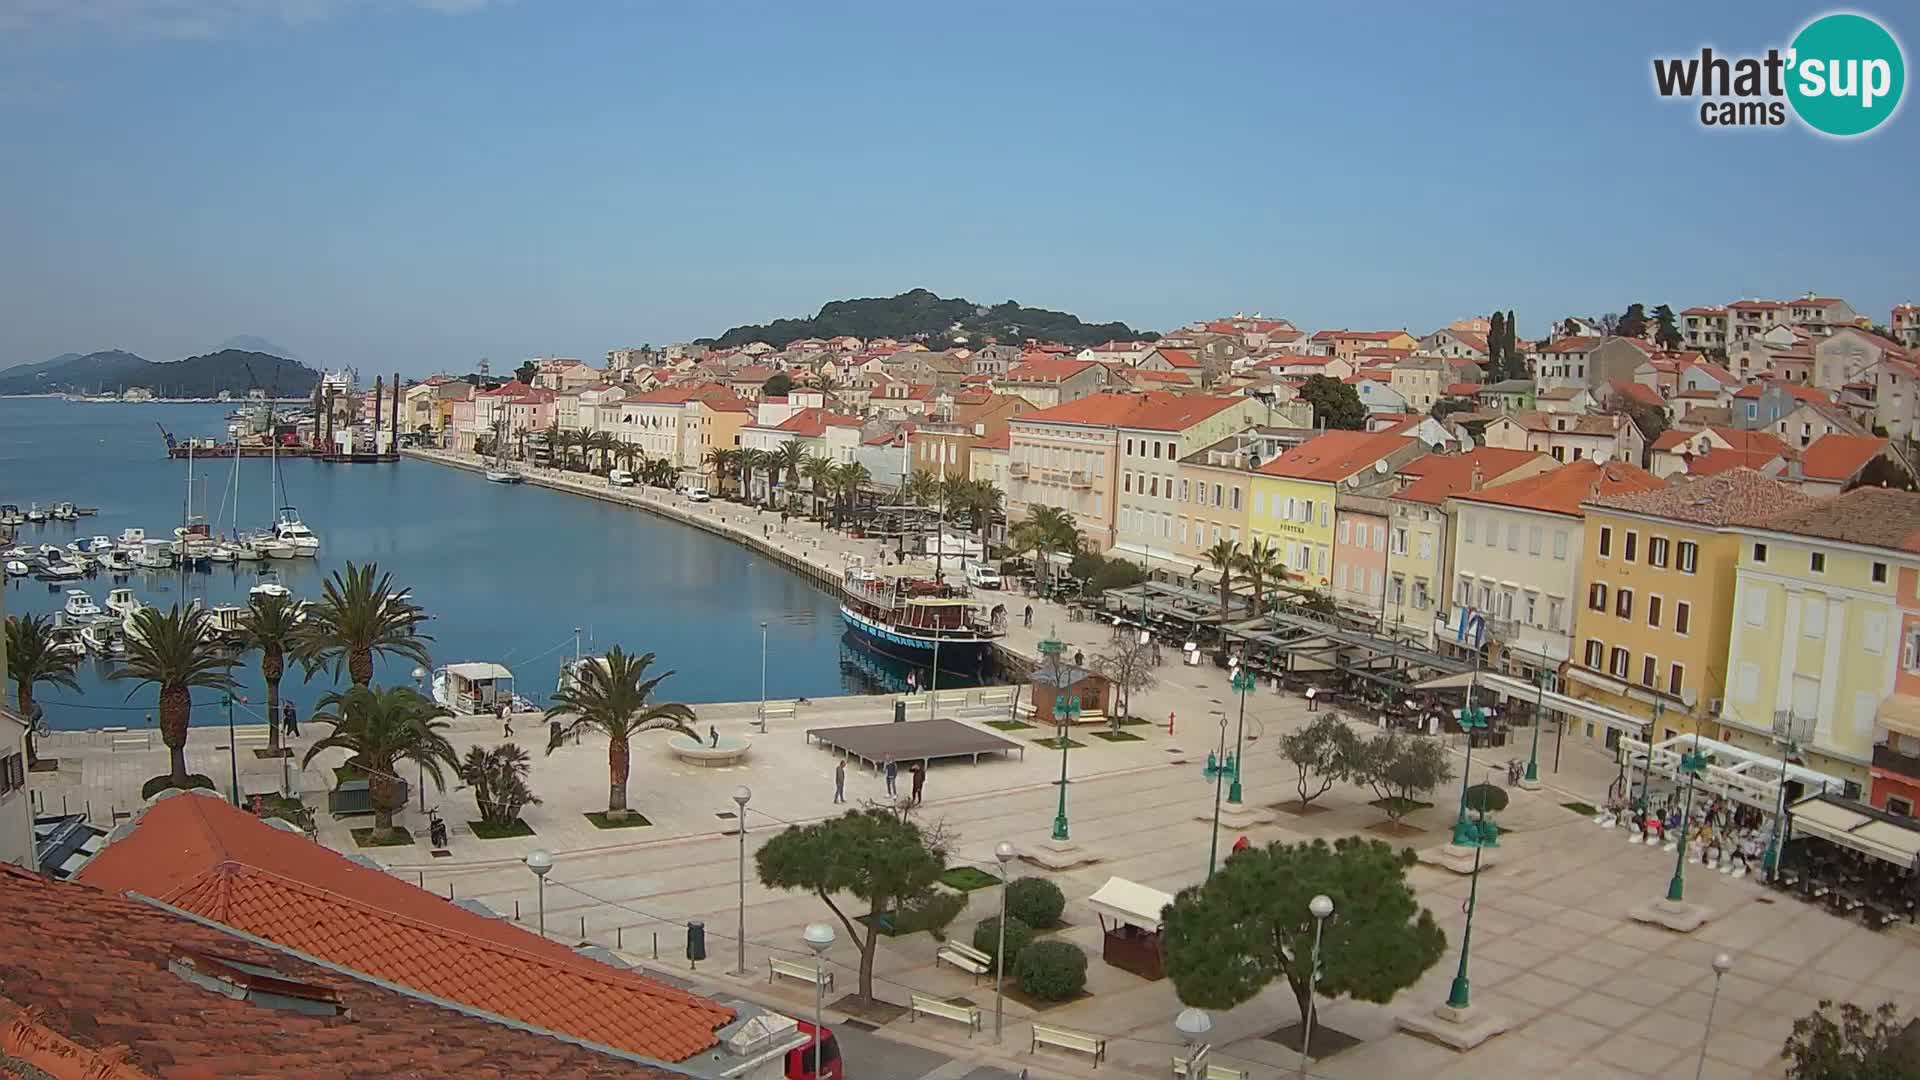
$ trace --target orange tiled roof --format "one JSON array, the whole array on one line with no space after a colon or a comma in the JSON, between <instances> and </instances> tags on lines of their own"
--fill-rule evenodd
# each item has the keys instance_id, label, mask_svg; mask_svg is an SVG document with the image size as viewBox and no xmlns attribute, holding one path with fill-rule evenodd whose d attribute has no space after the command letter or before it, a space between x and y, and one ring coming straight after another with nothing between
<instances>
[{"instance_id":1,"label":"orange tiled roof","mask_svg":"<svg viewBox=\"0 0 1920 1080\"><path fill-rule=\"evenodd\" d=\"M714 1031L731 1021L733 1012L717 1003L588 958L503 920L470 912L379 870L361 866L296 834L276 829L218 798L179 793L144 809L128 835L107 845L80 873L79 881L108 890L138 892L215 922L400 986L555 1032L666 1061L683 1060L715 1044Z\"/></svg>"},{"instance_id":2,"label":"orange tiled roof","mask_svg":"<svg viewBox=\"0 0 1920 1080\"><path fill-rule=\"evenodd\" d=\"M1617 394L1646 405L1659 406L1664 405L1664 400L1657 390L1638 382L1616 378L1610 381L1610 386Z\"/></svg>"},{"instance_id":3,"label":"orange tiled roof","mask_svg":"<svg viewBox=\"0 0 1920 1080\"><path fill-rule=\"evenodd\" d=\"M1031 353L1024 356L1021 362L1012 366L1005 377L1009 380L1019 382L1054 382L1070 378L1093 366L1095 362L1037 353Z\"/></svg>"},{"instance_id":4,"label":"orange tiled roof","mask_svg":"<svg viewBox=\"0 0 1920 1080\"><path fill-rule=\"evenodd\" d=\"M1400 469L1401 475L1416 476L1415 480L1397 494L1396 498L1431 505L1441 505L1450 496L1472 489L1473 476L1476 466L1480 471L1482 485L1490 484L1521 466L1537 461L1548 456L1534 451L1486 447L1479 447L1464 454L1429 454L1415 459Z\"/></svg>"},{"instance_id":5,"label":"orange tiled roof","mask_svg":"<svg viewBox=\"0 0 1920 1080\"><path fill-rule=\"evenodd\" d=\"M184 918L151 904L79 884L52 882L20 868L0 867L0 1018L0 1077L50 1076L57 1080L280 1080L295 1077L403 1077L431 1080L507 1077L559 1080L667 1080L682 1074L592 1050L560 1038L467 1014ZM202 988L169 970L173 962L190 963L206 974L219 962L265 969L299 995L346 1010L339 1016L311 1015Z\"/></svg>"},{"instance_id":6,"label":"orange tiled roof","mask_svg":"<svg viewBox=\"0 0 1920 1080\"><path fill-rule=\"evenodd\" d=\"M1814 501L1814 497L1749 468L1738 468L1717 474L1691 477L1661 488L1607 495L1590 500L1587 505L1714 527L1760 523L1787 512L1797 510Z\"/></svg>"},{"instance_id":7,"label":"orange tiled roof","mask_svg":"<svg viewBox=\"0 0 1920 1080\"><path fill-rule=\"evenodd\" d=\"M1177 369L1183 369L1200 368L1200 364L1190 351L1179 349L1164 348L1156 350L1160 356Z\"/></svg>"},{"instance_id":8,"label":"orange tiled roof","mask_svg":"<svg viewBox=\"0 0 1920 1080\"><path fill-rule=\"evenodd\" d=\"M1803 474L1810 479L1837 481L1849 480L1888 447L1888 439L1872 436L1862 436L1833 432L1818 438L1803 451L1801 461Z\"/></svg>"},{"instance_id":9,"label":"orange tiled roof","mask_svg":"<svg viewBox=\"0 0 1920 1080\"><path fill-rule=\"evenodd\" d=\"M1257 470L1260 474L1282 478L1326 482L1338 482L1367 468L1413 442L1411 437L1392 434L1357 431L1337 430L1326 432L1272 459Z\"/></svg>"},{"instance_id":10,"label":"orange tiled roof","mask_svg":"<svg viewBox=\"0 0 1920 1080\"><path fill-rule=\"evenodd\" d=\"M1815 500L1799 510L1782 515L1759 526L1769 531L1861 544L1920 554L1920 494L1879 487L1862 487L1832 498Z\"/></svg>"},{"instance_id":11,"label":"orange tiled roof","mask_svg":"<svg viewBox=\"0 0 1920 1080\"><path fill-rule=\"evenodd\" d=\"M1457 500L1493 504L1580 517L1580 504L1593 497L1654 489L1664 486L1662 481L1639 467L1623 462L1598 463L1590 459L1582 459L1541 474L1498 487L1454 496Z\"/></svg>"}]
</instances>

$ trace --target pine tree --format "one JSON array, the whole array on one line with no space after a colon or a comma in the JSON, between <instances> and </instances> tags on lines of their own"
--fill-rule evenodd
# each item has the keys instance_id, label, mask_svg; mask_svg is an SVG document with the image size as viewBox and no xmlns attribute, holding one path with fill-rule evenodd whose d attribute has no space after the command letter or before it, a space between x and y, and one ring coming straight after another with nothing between
<instances>
[{"instance_id":1,"label":"pine tree","mask_svg":"<svg viewBox=\"0 0 1920 1080\"><path fill-rule=\"evenodd\" d=\"M1530 378L1531 374L1526 361L1518 347L1518 340L1516 327L1517 321L1513 309L1508 309L1505 320L1506 336L1504 349L1507 359L1508 373L1511 378Z\"/></svg>"},{"instance_id":2,"label":"pine tree","mask_svg":"<svg viewBox=\"0 0 1920 1080\"><path fill-rule=\"evenodd\" d=\"M1655 336L1656 343L1664 350L1678 350L1684 342L1677 326L1674 312L1668 304L1660 304L1654 309L1653 316L1656 325Z\"/></svg>"},{"instance_id":3,"label":"pine tree","mask_svg":"<svg viewBox=\"0 0 1920 1080\"><path fill-rule=\"evenodd\" d=\"M1635 302L1629 305L1626 312L1619 320L1615 332L1618 336L1630 338L1645 338L1648 319L1643 304Z\"/></svg>"},{"instance_id":4,"label":"pine tree","mask_svg":"<svg viewBox=\"0 0 1920 1080\"><path fill-rule=\"evenodd\" d=\"M1506 378L1505 341L1506 328L1504 315L1497 310L1491 317L1491 326L1487 336L1488 354L1486 377L1489 383L1499 382Z\"/></svg>"}]
</instances>

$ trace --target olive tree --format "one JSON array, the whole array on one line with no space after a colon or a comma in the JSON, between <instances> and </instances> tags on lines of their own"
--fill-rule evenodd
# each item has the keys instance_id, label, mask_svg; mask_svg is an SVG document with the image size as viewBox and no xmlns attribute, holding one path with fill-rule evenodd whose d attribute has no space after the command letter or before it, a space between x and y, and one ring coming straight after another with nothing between
<instances>
[{"instance_id":1,"label":"olive tree","mask_svg":"<svg viewBox=\"0 0 1920 1080\"><path fill-rule=\"evenodd\" d=\"M1337 713L1323 713L1303 729L1283 735L1279 741L1279 755L1297 770L1296 790L1303 810L1315 799L1323 795L1337 783L1350 779L1363 758L1364 743Z\"/></svg>"}]
</instances>

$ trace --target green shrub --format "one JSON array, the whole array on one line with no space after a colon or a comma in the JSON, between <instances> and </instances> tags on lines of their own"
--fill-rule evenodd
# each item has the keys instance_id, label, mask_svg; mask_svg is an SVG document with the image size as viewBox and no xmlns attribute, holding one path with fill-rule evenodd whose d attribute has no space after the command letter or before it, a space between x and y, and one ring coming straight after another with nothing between
<instances>
[{"instance_id":1,"label":"green shrub","mask_svg":"<svg viewBox=\"0 0 1920 1080\"><path fill-rule=\"evenodd\" d=\"M1033 943L1021 952L1013 966L1022 990L1032 997L1046 1001L1060 1001L1073 998L1084 990L1086 981L1087 957L1081 948L1069 942L1057 940L1046 940Z\"/></svg>"},{"instance_id":2,"label":"green shrub","mask_svg":"<svg viewBox=\"0 0 1920 1080\"><path fill-rule=\"evenodd\" d=\"M1010 970L1016 962L1022 950L1033 940L1034 932L1028 924L1018 918L1008 917L1006 931L1006 966ZM980 922L974 930L972 943L973 947L991 957L995 956L999 943L999 916L994 916Z\"/></svg>"},{"instance_id":3,"label":"green shrub","mask_svg":"<svg viewBox=\"0 0 1920 1080\"><path fill-rule=\"evenodd\" d=\"M945 928L966 908L966 894L936 889L906 903L896 914L894 921L896 935L927 930L937 939L944 938Z\"/></svg>"},{"instance_id":4,"label":"green shrub","mask_svg":"<svg viewBox=\"0 0 1920 1080\"><path fill-rule=\"evenodd\" d=\"M1468 809L1480 814L1497 813L1506 809L1509 804L1509 795L1503 788L1487 783L1480 783L1468 788L1465 795Z\"/></svg>"},{"instance_id":5,"label":"green shrub","mask_svg":"<svg viewBox=\"0 0 1920 1080\"><path fill-rule=\"evenodd\" d=\"M1049 880L1028 875L1010 883L1006 900L1008 913L1033 928L1051 928L1058 924L1064 909L1065 899L1061 890Z\"/></svg>"},{"instance_id":6,"label":"green shrub","mask_svg":"<svg viewBox=\"0 0 1920 1080\"><path fill-rule=\"evenodd\" d=\"M151 778L142 785L141 794L142 800L148 800L158 793L175 788L171 774L162 774ZM200 789L215 790L215 785L212 779L204 774L191 774L185 789Z\"/></svg>"}]
</instances>

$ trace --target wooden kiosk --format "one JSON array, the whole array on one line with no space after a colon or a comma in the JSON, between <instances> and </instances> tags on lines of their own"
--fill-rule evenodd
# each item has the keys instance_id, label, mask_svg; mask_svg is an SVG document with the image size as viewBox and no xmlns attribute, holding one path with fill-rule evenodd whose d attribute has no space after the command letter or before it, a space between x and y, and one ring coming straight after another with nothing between
<instances>
[{"instance_id":1,"label":"wooden kiosk","mask_svg":"<svg viewBox=\"0 0 1920 1080\"><path fill-rule=\"evenodd\" d=\"M1164 978L1161 950L1161 912L1174 901L1172 895L1122 878L1112 877L1088 901L1100 919L1103 930L1103 958L1108 964L1150 980Z\"/></svg>"}]
</instances>

